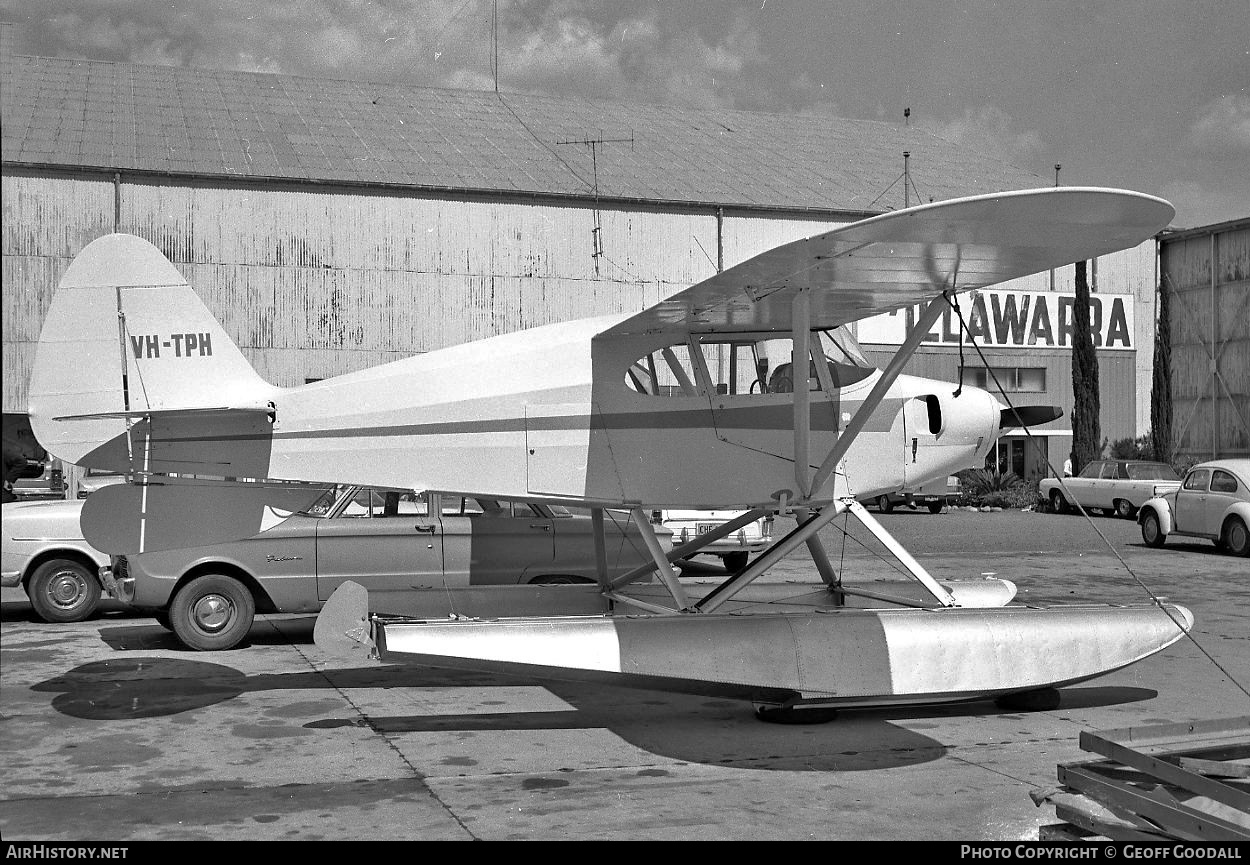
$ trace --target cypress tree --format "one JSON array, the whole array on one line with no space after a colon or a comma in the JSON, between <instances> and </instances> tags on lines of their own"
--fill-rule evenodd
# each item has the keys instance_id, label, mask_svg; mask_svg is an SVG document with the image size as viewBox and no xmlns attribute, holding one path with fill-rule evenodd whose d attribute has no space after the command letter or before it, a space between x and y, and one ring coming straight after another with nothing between
<instances>
[{"instance_id":1,"label":"cypress tree","mask_svg":"<svg viewBox=\"0 0 1250 865\"><path fill-rule=\"evenodd\" d=\"M1101 456L1101 444L1098 364L1090 327L1090 290L1087 277L1087 262L1081 261L1075 264L1075 301L1073 309L1073 412L1072 416L1073 438L1071 459L1073 475L1078 474L1087 463Z\"/></svg>"}]
</instances>

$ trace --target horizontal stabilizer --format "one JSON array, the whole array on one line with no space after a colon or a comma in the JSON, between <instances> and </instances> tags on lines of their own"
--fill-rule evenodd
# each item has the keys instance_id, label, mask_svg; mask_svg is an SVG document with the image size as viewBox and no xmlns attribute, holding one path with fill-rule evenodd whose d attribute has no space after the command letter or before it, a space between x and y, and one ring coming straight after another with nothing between
<instances>
[{"instance_id":1,"label":"horizontal stabilizer","mask_svg":"<svg viewBox=\"0 0 1250 865\"><path fill-rule=\"evenodd\" d=\"M293 512L308 508L328 490L327 486L284 483L217 481L188 478L164 477L156 481L107 485L86 498L80 519L84 538L97 549L115 555L203 546L250 537L274 525Z\"/></svg>"}]
</instances>

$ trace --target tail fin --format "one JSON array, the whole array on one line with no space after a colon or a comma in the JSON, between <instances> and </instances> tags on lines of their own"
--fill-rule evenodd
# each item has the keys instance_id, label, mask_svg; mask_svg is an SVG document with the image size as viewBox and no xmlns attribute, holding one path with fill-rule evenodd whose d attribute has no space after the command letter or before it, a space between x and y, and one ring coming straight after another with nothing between
<instances>
[{"instance_id":1,"label":"tail fin","mask_svg":"<svg viewBox=\"0 0 1250 865\"><path fill-rule=\"evenodd\" d=\"M112 470L264 477L268 466L268 406L278 389L261 379L172 263L151 243L134 235L114 234L99 238L84 248L65 271L45 320L36 353L30 386L29 411L36 438L53 454L72 464ZM210 427L218 439L224 431L257 442L235 454L209 452L195 439Z\"/></svg>"}]
</instances>

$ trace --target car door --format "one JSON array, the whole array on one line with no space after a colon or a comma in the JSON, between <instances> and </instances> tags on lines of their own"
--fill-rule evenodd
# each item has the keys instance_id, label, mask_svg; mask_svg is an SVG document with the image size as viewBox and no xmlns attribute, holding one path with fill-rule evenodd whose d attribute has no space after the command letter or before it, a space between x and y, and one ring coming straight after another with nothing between
<instances>
[{"instance_id":1,"label":"car door","mask_svg":"<svg viewBox=\"0 0 1250 865\"><path fill-rule=\"evenodd\" d=\"M1177 493L1174 520L1176 531L1198 534L1204 533L1204 521L1206 510L1211 470L1207 468L1194 468L1186 476L1181 488Z\"/></svg>"},{"instance_id":2,"label":"car door","mask_svg":"<svg viewBox=\"0 0 1250 865\"><path fill-rule=\"evenodd\" d=\"M1089 501L1087 506L1108 509L1112 508L1120 490L1124 486L1127 475L1122 464L1115 461L1107 461L1102 464L1098 483L1092 485Z\"/></svg>"},{"instance_id":3,"label":"car door","mask_svg":"<svg viewBox=\"0 0 1250 865\"><path fill-rule=\"evenodd\" d=\"M425 500L411 492L356 488L346 491L329 518L320 521L317 530L317 590L319 599L324 602L339 584L349 579L372 591L403 589L419 586L443 586L443 545L442 526L437 514L430 516Z\"/></svg>"},{"instance_id":4,"label":"car door","mask_svg":"<svg viewBox=\"0 0 1250 865\"><path fill-rule=\"evenodd\" d=\"M526 503L476 497L448 496L442 496L442 510L448 553L448 578L469 585L489 585L516 584L549 573L554 556L555 540L552 519L535 506Z\"/></svg>"},{"instance_id":5,"label":"car door","mask_svg":"<svg viewBox=\"0 0 1250 865\"><path fill-rule=\"evenodd\" d=\"M1104 465L1104 461L1092 461L1084 466L1078 476L1066 479L1065 485L1079 504L1085 508L1098 506L1093 503L1094 489L1097 485Z\"/></svg>"},{"instance_id":6,"label":"car door","mask_svg":"<svg viewBox=\"0 0 1250 865\"><path fill-rule=\"evenodd\" d=\"M1218 536L1222 529L1222 520L1228 508L1236 501L1244 499L1244 495L1239 495L1239 485L1235 476L1228 472L1220 469L1213 469L1203 519L1204 531L1213 536Z\"/></svg>"}]
</instances>

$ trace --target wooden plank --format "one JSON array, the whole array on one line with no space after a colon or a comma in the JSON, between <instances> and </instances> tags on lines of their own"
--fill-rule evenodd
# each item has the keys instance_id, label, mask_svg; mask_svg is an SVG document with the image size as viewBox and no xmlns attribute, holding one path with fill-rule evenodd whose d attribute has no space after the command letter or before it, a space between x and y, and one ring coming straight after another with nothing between
<instances>
[{"instance_id":1,"label":"wooden plank","mask_svg":"<svg viewBox=\"0 0 1250 865\"><path fill-rule=\"evenodd\" d=\"M1097 732L1083 731L1080 736L1080 748L1100 754L1114 761L1133 768L1159 780L1222 803L1236 810L1250 813L1250 794L1209 776L1197 773L1155 755L1202 752L1243 742L1250 742L1250 719L1242 718Z\"/></svg>"},{"instance_id":2,"label":"wooden plank","mask_svg":"<svg viewBox=\"0 0 1250 865\"><path fill-rule=\"evenodd\" d=\"M1080 843L1105 840L1107 836L1103 836L1069 823L1056 823L1039 826L1038 835L1039 842L1053 843L1057 842Z\"/></svg>"},{"instance_id":3,"label":"wooden plank","mask_svg":"<svg viewBox=\"0 0 1250 865\"><path fill-rule=\"evenodd\" d=\"M1250 778L1250 765L1219 760L1202 759L1194 757L1179 757L1179 764L1181 768L1204 775L1229 778Z\"/></svg>"},{"instance_id":4,"label":"wooden plank","mask_svg":"<svg viewBox=\"0 0 1250 865\"><path fill-rule=\"evenodd\" d=\"M1156 825L1170 837L1203 842L1216 841L1250 840L1250 830L1225 820L1189 807L1169 797L1161 802L1159 797L1102 774L1094 767L1086 765L1074 766L1060 766L1060 781L1077 792L1083 793L1118 814L1133 814Z\"/></svg>"},{"instance_id":5,"label":"wooden plank","mask_svg":"<svg viewBox=\"0 0 1250 865\"><path fill-rule=\"evenodd\" d=\"M1109 740L1122 744L1132 743L1134 747L1140 749L1153 745L1172 745L1198 743L1206 739L1245 741L1250 739L1250 716L1237 716L1228 718L1111 729L1095 732L1085 731L1081 733L1082 750L1094 750L1085 746L1087 738L1093 745L1098 740Z\"/></svg>"}]
</instances>

